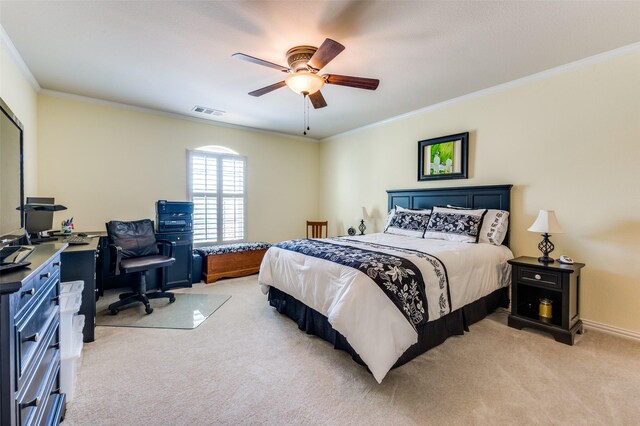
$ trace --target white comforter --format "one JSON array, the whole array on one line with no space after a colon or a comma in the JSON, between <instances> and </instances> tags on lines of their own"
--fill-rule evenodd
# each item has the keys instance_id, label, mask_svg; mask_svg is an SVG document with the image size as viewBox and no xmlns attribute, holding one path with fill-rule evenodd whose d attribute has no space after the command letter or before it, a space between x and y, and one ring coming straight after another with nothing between
<instances>
[{"instance_id":1,"label":"white comforter","mask_svg":"<svg viewBox=\"0 0 640 426\"><path fill-rule=\"evenodd\" d=\"M364 272L329 261L272 246L267 252L261 264L259 280L263 292L267 295L269 286L273 286L294 297L327 317L332 327L342 334L367 365L379 384L405 350L417 342L417 334L412 325L377 285ZM432 254L444 263L448 274L451 299L451 310L455 310L510 283L510 266L505 262L514 256L507 247L487 244L473 244L378 233L348 239L410 249ZM425 283L428 302L429 322L441 316L438 300L439 290L431 264L423 260L409 258L421 270ZM394 254L392 249L373 248L364 244L364 249ZM344 244L358 247L358 244L345 239ZM401 257L410 258L404 253L394 253Z\"/></svg>"}]
</instances>

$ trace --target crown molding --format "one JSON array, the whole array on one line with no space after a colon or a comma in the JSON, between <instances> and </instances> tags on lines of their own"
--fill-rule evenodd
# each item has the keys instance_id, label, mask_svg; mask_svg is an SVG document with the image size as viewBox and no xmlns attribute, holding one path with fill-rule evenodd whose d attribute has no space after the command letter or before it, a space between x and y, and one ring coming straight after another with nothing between
<instances>
[{"instance_id":1,"label":"crown molding","mask_svg":"<svg viewBox=\"0 0 640 426\"><path fill-rule=\"evenodd\" d=\"M0 43L7 52L9 56L13 61L33 88L34 90L38 91L42 90L39 84L24 61L20 54L6 32L3 26L0 24Z\"/></svg>"},{"instance_id":2,"label":"crown molding","mask_svg":"<svg viewBox=\"0 0 640 426\"><path fill-rule=\"evenodd\" d=\"M536 81L544 80L552 76L561 74L595 64L600 63L613 58L631 53L640 51L640 41L629 45L595 55L543 71L511 81L454 98L403 114L386 119L321 139L320 142L328 141L357 133L366 130L374 128L415 116L442 109L474 99L501 92L514 88L526 85Z\"/></svg>"}]
</instances>

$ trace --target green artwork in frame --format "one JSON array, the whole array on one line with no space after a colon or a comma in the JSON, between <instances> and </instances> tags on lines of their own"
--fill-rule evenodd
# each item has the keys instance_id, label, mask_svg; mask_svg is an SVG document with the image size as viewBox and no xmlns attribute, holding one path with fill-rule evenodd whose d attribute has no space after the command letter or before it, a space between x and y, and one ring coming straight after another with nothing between
<instances>
[{"instance_id":1,"label":"green artwork in frame","mask_svg":"<svg viewBox=\"0 0 640 426\"><path fill-rule=\"evenodd\" d=\"M445 142L431 145L429 149L430 153L429 175L443 174L448 174L453 173L454 155L454 142Z\"/></svg>"},{"instance_id":2,"label":"green artwork in frame","mask_svg":"<svg viewBox=\"0 0 640 426\"><path fill-rule=\"evenodd\" d=\"M468 175L468 132L429 139L418 142L418 181L442 179L466 179Z\"/></svg>"}]
</instances>

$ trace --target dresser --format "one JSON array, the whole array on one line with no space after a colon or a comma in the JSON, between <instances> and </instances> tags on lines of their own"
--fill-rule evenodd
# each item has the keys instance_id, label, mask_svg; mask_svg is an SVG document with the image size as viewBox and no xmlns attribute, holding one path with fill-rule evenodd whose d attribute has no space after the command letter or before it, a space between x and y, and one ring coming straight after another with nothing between
<instances>
[{"instance_id":1,"label":"dresser","mask_svg":"<svg viewBox=\"0 0 640 426\"><path fill-rule=\"evenodd\" d=\"M58 425L64 413L65 405L65 395L60 392L60 377L59 306L61 254L67 244L43 244L35 248L33 253L26 260L32 263L27 267L0 275L0 426L25 425Z\"/></svg>"}]
</instances>

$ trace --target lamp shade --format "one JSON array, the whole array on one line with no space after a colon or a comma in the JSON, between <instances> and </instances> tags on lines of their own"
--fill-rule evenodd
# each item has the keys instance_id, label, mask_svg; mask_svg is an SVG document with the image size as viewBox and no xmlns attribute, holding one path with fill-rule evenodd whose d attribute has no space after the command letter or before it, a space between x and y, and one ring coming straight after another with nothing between
<instances>
[{"instance_id":1,"label":"lamp shade","mask_svg":"<svg viewBox=\"0 0 640 426\"><path fill-rule=\"evenodd\" d=\"M325 83L325 80L321 76L305 71L299 71L289 75L285 78L285 82L288 87L296 93L299 94L305 93L310 95L320 90Z\"/></svg>"},{"instance_id":2,"label":"lamp shade","mask_svg":"<svg viewBox=\"0 0 640 426\"><path fill-rule=\"evenodd\" d=\"M369 220L369 216L367 211L365 207L361 207L358 212L359 216L362 220Z\"/></svg>"},{"instance_id":3,"label":"lamp shade","mask_svg":"<svg viewBox=\"0 0 640 426\"><path fill-rule=\"evenodd\" d=\"M528 229L528 231L541 233L552 234L566 233L562 227L559 223L553 210L540 210L537 217L535 221Z\"/></svg>"}]
</instances>

